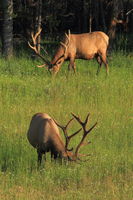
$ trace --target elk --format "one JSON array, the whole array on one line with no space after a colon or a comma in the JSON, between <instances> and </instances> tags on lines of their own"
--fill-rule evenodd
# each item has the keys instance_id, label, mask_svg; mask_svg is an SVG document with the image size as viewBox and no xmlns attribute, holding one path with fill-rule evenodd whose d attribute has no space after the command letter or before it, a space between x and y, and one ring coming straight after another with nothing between
<instances>
[{"instance_id":1,"label":"elk","mask_svg":"<svg viewBox=\"0 0 133 200\"><path fill-rule=\"evenodd\" d=\"M31 34L33 45L32 45L28 42L29 47L43 60L45 64L43 65L37 66L39 67L43 67L46 65L48 66L48 70L56 74L65 60L69 60L70 62L68 66L68 70L73 69L74 72L76 72L76 68L75 59L84 59L89 60L95 58L96 58L97 61L99 65L98 67L97 74L98 74L102 65L103 62L104 64L106 69L106 73L109 74L109 70L106 55L109 42L109 38L104 32L98 31L89 33L77 34L71 34L70 31L65 36L62 42L61 41L59 47L57 50L51 61L40 54L37 49L37 38L39 34L40 34L42 29L41 29L34 35L32 32Z\"/></svg>"},{"instance_id":2,"label":"elk","mask_svg":"<svg viewBox=\"0 0 133 200\"><path fill-rule=\"evenodd\" d=\"M74 114L72 112L73 118L69 120L67 124L63 126L59 124L47 114L45 113L36 113L32 118L30 124L27 134L27 137L29 142L33 147L37 149L38 159L38 165L40 165L42 160L42 155L44 154L45 156L46 152L51 152L51 157L55 159L59 158L63 158L72 161L80 160L79 156L85 156L82 154L78 154L79 150L81 146L89 144L89 142L84 143L84 141L86 137L96 125L98 123L97 122L89 129L87 131L86 126L88 121L89 115L89 113L83 123L80 118ZM73 148L69 149L68 146L70 142L71 138L78 134L81 130L82 129L83 129L83 134L82 138L80 142L77 146L75 152L73 152ZM68 135L67 130L69 125L74 118L78 121L82 128L70 135ZM60 127L63 131L65 138L65 144L63 141L60 135L60 133L58 127Z\"/></svg>"}]
</instances>

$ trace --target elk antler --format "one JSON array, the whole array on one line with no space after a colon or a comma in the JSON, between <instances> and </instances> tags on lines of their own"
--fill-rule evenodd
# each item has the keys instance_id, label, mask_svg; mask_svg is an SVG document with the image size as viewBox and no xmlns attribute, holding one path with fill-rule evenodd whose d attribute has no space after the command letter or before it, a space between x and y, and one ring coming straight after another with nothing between
<instances>
[{"instance_id":1,"label":"elk antler","mask_svg":"<svg viewBox=\"0 0 133 200\"><path fill-rule=\"evenodd\" d=\"M63 56L65 56L67 50L69 45L70 39L70 31L69 29L68 33L69 34L65 33L67 40L66 44L62 42L59 43L63 46L64 46L64 52Z\"/></svg>"},{"instance_id":2,"label":"elk antler","mask_svg":"<svg viewBox=\"0 0 133 200\"><path fill-rule=\"evenodd\" d=\"M29 47L35 52L37 56L39 56L51 69L51 65L52 65L49 60L45 59L39 52L37 48L37 39L40 34L42 30L41 27L36 34L35 32L35 36L32 31L31 35L32 41L33 42L33 46L31 45L29 41L28 42ZM43 65L38 66L38 67L42 67L46 65L45 64Z\"/></svg>"},{"instance_id":3,"label":"elk antler","mask_svg":"<svg viewBox=\"0 0 133 200\"><path fill-rule=\"evenodd\" d=\"M74 150L72 149L74 148L68 149L68 145L70 141L70 139L80 132L82 128L72 134L73 135L68 136L67 131L68 126L70 123L74 118L70 119L66 125L67 126L62 126L59 124L54 120L54 121L56 124L58 126L62 129L65 137L66 142L65 147L66 150L70 151Z\"/></svg>"},{"instance_id":4,"label":"elk antler","mask_svg":"<svg viewBox=\"0 0 133 200\"><path fill-rule=\"evenodd\" d=\"M130 10L125 14L128 15L133 12L133 9Z\"/></svg>"},{"instance_id":5,"label":"elk antler","mask_svg":"<svg viewBox=\"0 0 133 200\"><path fill-rule=\"evenodd\" d=\"M70 30L68 30L68 34L66 33L65 32L66 40L67 38L66 44L62 42L59 43L64 47L64 52L56 61L57 64L61 58L65 57L69 44L70 40Z\"/></svg>"},{"instance_id":6,"label":"elk antler","mask_svg":"<svg viewBox=\"0 0 133 200\"><path fill-rule=\"evenodd\" d=\"M83 135L80 142L77 146L75 152L76 159L78 156L78 152L81 146L84 146L89 144L90 142L89 141L84 143L84 141L86 137L97 124L97 122L89 129L87 131L86 127L90 114L89 112L84 122L82 121L81 120L79 117L72 113L71 113L73 116L79 123L82 127L83 129Z\"/></svg>"}]
</instances>

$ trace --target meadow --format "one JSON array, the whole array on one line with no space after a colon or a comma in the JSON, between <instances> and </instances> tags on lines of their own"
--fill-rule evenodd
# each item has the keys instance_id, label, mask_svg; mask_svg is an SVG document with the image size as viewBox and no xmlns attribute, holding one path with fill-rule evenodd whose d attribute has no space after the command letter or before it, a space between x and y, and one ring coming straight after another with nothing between
<instances>
[{"instance_id":1,"label":"meadow","mask_svg":"<svg viewBox=\"0 0 133 200\"><path fill-rule=\"evenodd\" d=\"M51 77L49 73L44 69L36 68L37 60L33 60L27 56L23 55L16 57L9 61L0 58L0 199L5 200L68 200L133 200L133 119L133 57L127 55L122 52L114 52L109 60L110 75L106 78L105 67L102 68L99 76L96 76L97 64L95 61L76 60L77 70L76 76L72 73L68 74L67 67L68 62L65 62L56 77ZM49 153L47 156L47 160L38 171L37 166L37 154L35 149L28 143L26 135L32 115L38 112L45 112L56 119L60 124L64 125L71 117L71 112L78 115L84 120L88 112L90 112L90 118L89 127L97 121L99 123L87 138L92 143L81 149L81 152L91 154L86 162L71 162L64 164L51 162ZM82 132L72 139L70 146L75 147L78 143L82 134ZM69 129L70 134L79 128L78 122L74 121Z\"/></svg>"}]
</instances>

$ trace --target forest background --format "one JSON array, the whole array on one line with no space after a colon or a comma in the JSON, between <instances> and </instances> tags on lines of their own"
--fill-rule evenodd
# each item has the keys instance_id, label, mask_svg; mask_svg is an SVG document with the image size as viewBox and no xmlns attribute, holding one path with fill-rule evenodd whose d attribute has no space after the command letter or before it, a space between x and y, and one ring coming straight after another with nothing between
<instances>
[{"instance_id":1,"label":"forest background","mask_svg":"<svg viewBox=\"0 0 133 200\"><path fill-rule=\"evenodd\" d=\"M72 33L79 33L95 31L99 30L105 32L109 35L110 39L110 45L115 40L113 48L116 48L117 45L116 40L117 37L119 41L118 43L119 49L122 48L126 49L131 50L133 45L131 37L131 34L133 34L133 0L74 0L59 0L61 1L49 0L46 1L42 0L1 0L0 7L0 27L1 51L2 55L8 57L12 56L15 49L19 47L24 47L23 44L27 49L27 42L29 39L32 31L36 32L41 26L43 29L43 35L42 39L45 40L49 39L52 40L61 40L62 35L70 29Z\"/></svg>"},{"instance_id":2,"label":"forest background","mask_svg":"<svg viewBox=\"0 0 133 200\"><path fill-rule=\"evenodd\" d=\"M0 0L0 184L0 199L3 200L61 200L133 200L133 133L132 129L133 119L133 83L133 0L42 0ZM98 124L87 139L92 143L81 149L81 153L90 155L87 162L72 162L62 165L58 162L51 162L49 153L47 153L47 161L43 162L39 170L37 168L37 155L36 151L29 143L26 135L31 118L36 112L45 112L55 119L63 126L71 117L71 111L79 116L84 120L88 112L90 113L90 120L87 126L91 127L97 120ZM79 33L95 31L103 31L109 35L110 39L110 45L107 58L109 63L110 75L106 77L104 67L101 71L97 77L96 72L97 65L95 60L76 60L76 64L77 68L76 75L68 72L67 68L68 62L64 62L60 71L56 77L51 77L46 68L36 68L40 61L32 55L32 51L28 46L28 41L31 40L31 31L36 32L42 26L42 32L39 44L50 53L50 58L54 53L59 43L65 32L70 29L71 33ZM75 148L79 142L82 136L82 131L70 142L70 147ZM78 124L74 121L70 129L69 135L79 129ZM63 135L61 131L60 132L63 140Z\"/></svg>"}]
</instances>

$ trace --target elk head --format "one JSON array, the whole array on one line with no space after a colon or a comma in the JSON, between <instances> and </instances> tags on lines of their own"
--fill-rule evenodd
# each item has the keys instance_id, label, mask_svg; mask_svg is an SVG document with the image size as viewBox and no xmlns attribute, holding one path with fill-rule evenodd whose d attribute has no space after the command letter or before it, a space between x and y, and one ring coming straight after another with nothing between
<instances>
[{"instance_id":1,"label":"elk head","mask_svg":"<svg viewBox=\"0 0 133 200\"><path fill-rule=\"evenodd\" d=\"M70 41L70 31L69 29L68 33L69 34L65 33L65 40L64 42L60 42L60 46L56 53L55 53L54 57L51 62L52 64L53 62L53 65L51 69L51 71L55 74L58 72L61 66L65 59L66 58L67 58L68 49Z\"/></svg>"},{"instance_id":2,"label":"elk head","mask_svg":"<svg viewBox=\"0 0 133 200\"><path fill-rule=\"evenodd\" d=\"M42 29L40 28L37 33L33 34L33 31L31 34L32 41L33 45L32 46L28 40L28 43L29 47L34 51L36 55L42 59L45 64L41 65L37 65L37 67L41 68L42 67L46 67L49 71L50 72L54 74L56 74L59 70L61 65L64 61L69 43L70 39L70 30L68 34L65 34L66 38L66 39L65 43L61 42L60 43L62 47L63 45L63 51L57 58L55 53L54 59L51 60L51 61L45 57L41 55L37 48L37 39L38 37L41 33ZM45 52L46 54L46 51Z\"/></svg>"}]
</instances>

